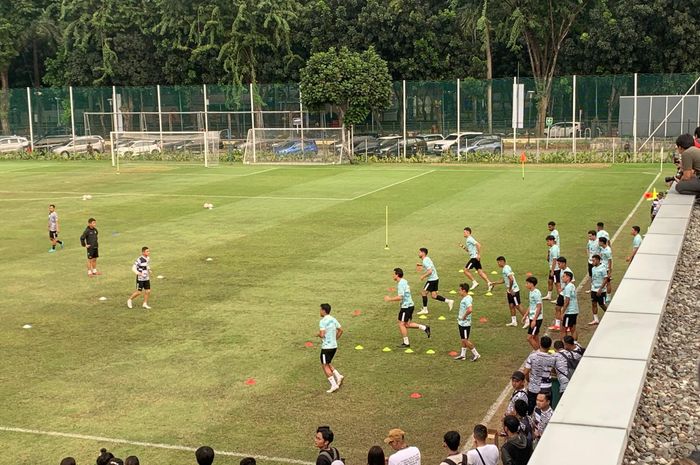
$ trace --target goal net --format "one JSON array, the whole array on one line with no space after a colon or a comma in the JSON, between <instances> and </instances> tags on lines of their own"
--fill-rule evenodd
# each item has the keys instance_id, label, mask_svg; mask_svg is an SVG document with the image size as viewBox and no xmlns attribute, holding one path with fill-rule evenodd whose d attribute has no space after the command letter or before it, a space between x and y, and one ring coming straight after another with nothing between
<instances>
[{"instance_id":1,"label":"goal net","mask_svg":"<svg viewBox=\"0 0 700 465\"><path fill-rule=\"evenodd\" d=\"M316 128L302 129L298 128L263 128L249 129L246 140L242 147L244 154L244 163L261 163L272 164L276 163L293 164L340 164L347 153L347 144L343 144L343 130L339 128Z\"/></svg>"},{"instance_id":2,"label":"goal net","mask_svg":"<svg viewBox=\"0 0 700 465\"><path fill-rule=\"evenodd\" d=\"M201 165L206 167L218 165L221 141L219 132L215 131L171 132L140 132L126 131L124 132L110 132L110 147L112 159L112 165L117 167L121 164L139 162L177 162Z\"/></svg>"}]
</instances>

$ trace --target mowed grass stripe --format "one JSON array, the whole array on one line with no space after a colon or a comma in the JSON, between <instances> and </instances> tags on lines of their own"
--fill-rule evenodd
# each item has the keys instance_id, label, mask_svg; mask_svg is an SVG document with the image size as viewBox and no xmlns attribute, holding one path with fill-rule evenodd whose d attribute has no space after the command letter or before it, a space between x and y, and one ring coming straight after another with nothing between
<instances>
[{"instance_id":1,"label":"mowed grass stripe","mask_svg":"<svg viewBox=\"0 0 700 465\"><path fill-rule=\"evenodd\" d=\"M220 269L202 277L200 264L190 258L203 252L186 243L177 254L179 259L154 258L197 278L158 282L156 302L171 298L177 307L162 306L150 316L86 304L63 329L82 340L77 354L86 351L85 358L75 363L66 343L47 336L45 349L50 355L38 358L50 371L54 351L69 365L65 375L49 376L18 409L40 424L73 422L84 432L91 429L115 436L134 437L134 424L140 425L137 436L152 441L191 443L171 438L207 439L233 450L256 450L269 434L279 438L276 455L313 459L307 438L316 423L332 422L339 433L339 447L359 461L373 438L380 438L391 425L407 428L429 458L442 452L431 443L436 429L461 428L477 420L498 393L481 387L502 376L496 365L448 365L444 353L434 356L380 353L379 348L396 342L395 305L382 304L381 296L391 284L389 271L399 261L414 265L416 249L427 240L441 272L441 289L456 285L466 255L456 248L464 224L459 206L466 201L493 209L492 198L500 199L496 187L512 178L512 173L485 177L460 173L447 183L425 176L359 200L274 219L251 235L221 241L224 258L211 263ZM323 297L337 305L338 317L349 330L338 360L342 370L352 374L343 390L333 397L322 395L326 385L318 368L317 351L300 346L315 331L317 302ZM520 332L511 340L499 336L500 320L474 330L481 352L499 354L523 345ZM490 218L479 208L472 212L484 225L476 237L495 254L491 235L504 226L487 226L493 221L511 221L496 212ZM167 217L154 231L185 231L219 209L186 216L181 224ZM383 251L383 208L389 202L393 228L399 229L388 255ZM456 341L451 314L430 344L454 347ZM124 256L110 266L126 267L135 256L133 251L118 252L116 241L108 255ZM145 213L147 204L112 206L115 215ZM527 209L523 221L539 236L545 225ZM132 279L126 270L124 280L110 281L109 288L119 296ZM69 380L52 387L74 394L63 405L51 388L56 377ZM230 203L250 205L241 223L255 221L255 200ZM410 403L404 394L412 388L427 394L419 403ZM253 370L260 383L252 389L242 386L242 380ZM520 248L543 261L540 242ZM96 385L95 379L108 379L118 373L120 387ZM106 410L124 412L104 426L100 420ZM548 202L545 188L530 199L540 206ZM166 211L170 202L159 203L153 211L154 221ZM260 202L259 216L279 216ZM357 302L364 315L351 318L353 306L345 302ZM408 273L418 302L417 282L412 268ZM216 235L207 229L201 236L202 246ZM355 342L367 341L364 353L351 349ZM412 335L418 347L427 348L423 335ZM559 222L590 221L579 214ZM510 357L488 361L508 367ZM190 296L203 299L201 306L189 305ZM615 192L644 189L626 184ZM66 406L67 412L52 410L52 403ZM82 266L82 252L69 267ZM57 314L51 324L60 325L63 315ZM579 186L578 180L568 186L573 194ZM29 336L11 350L32 342ZM49 310L43 307L35 309L38 316ZM123 221L124 231L135 222ZM558 211L555 197L551 211ZM524 271L516 270L522 283ZM267 347L267 333L274 342ZM503 307L493 303L494 313Z\"/></svg>"}]
</instances>

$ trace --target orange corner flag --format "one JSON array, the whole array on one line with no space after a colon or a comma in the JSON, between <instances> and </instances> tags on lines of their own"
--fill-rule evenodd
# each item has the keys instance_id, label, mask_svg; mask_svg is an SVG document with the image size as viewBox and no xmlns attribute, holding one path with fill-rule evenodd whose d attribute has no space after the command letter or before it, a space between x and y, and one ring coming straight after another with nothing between
<instances>
[{"instance_id":1,"label":"orange corner flag","mask_svg":"<svg viewBox=\"0 0 700 465\"><path fill-rule=\"evenodd\" d=\"M523 163L525 163L527 160L525 152L522 152L520 156L520 161Z\"/></svg>"}]
</instances>

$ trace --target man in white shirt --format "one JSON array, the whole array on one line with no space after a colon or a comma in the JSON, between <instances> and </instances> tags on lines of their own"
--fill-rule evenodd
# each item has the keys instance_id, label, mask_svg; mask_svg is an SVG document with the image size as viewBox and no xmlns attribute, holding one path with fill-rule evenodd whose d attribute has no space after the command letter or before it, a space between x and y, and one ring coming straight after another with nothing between
<instances>
[{"instance_id":1,"label":"man in white shirt","mask_svg":"<svg viewBox=\"0 0 700 465\"><path fill-rule=\"evenodd\" d=\"M400 429L396 428L390 430L384 441L387 444L396 452L388 457L388 465L420 465L421 461L421 455L419 450L417 447L408 445L405 440L405 432Z\"/></svg>"},{"instance_id":2,"label":"man in white shirt","mask_svg":"<svg viewBox=\"0 0 700 465\"><path fill-rule=\"evenodd\" d=\"M497 446L492 444L486 444L486 441L488 434L486 426L479 424L474 427L473 436L473 448L467 452L467 465L497 465L499 458L499 450Z\"/></svg>"}]
</instances>

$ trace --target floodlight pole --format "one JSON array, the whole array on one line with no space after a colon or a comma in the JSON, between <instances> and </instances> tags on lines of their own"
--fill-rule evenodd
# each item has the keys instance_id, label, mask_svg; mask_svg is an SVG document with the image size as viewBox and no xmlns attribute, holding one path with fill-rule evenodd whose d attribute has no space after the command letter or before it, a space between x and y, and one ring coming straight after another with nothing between
<instances>
[{"instance_id":1,"label":"floodlight pole","mask_svg":"<svg viewBox=\"0 0 700 465\"><path fill-rule=\"evenodd\" d=\"M299 89L299 100L300 122L301 120L300 127L300 133L301 147L302 159L304 159L305 155L304 135L303 112L303 107L302 100L301 89ZM294 121L292 119L292 125Z\"/></svg>"},{"instance_id":2,"label":"floodlight pole","mask_svg":"<svg viewBox=\"0 0 700 465\"><path fill-rule=\"evenodd\" d=\"M33 138L34 140L33 132L32 109L31 96L31 92L30 87L26 87L27 93L27 97L29 117L30 144L30 149L33 153L34 149L34 145Z\"/></svg>"}]
</instances>

